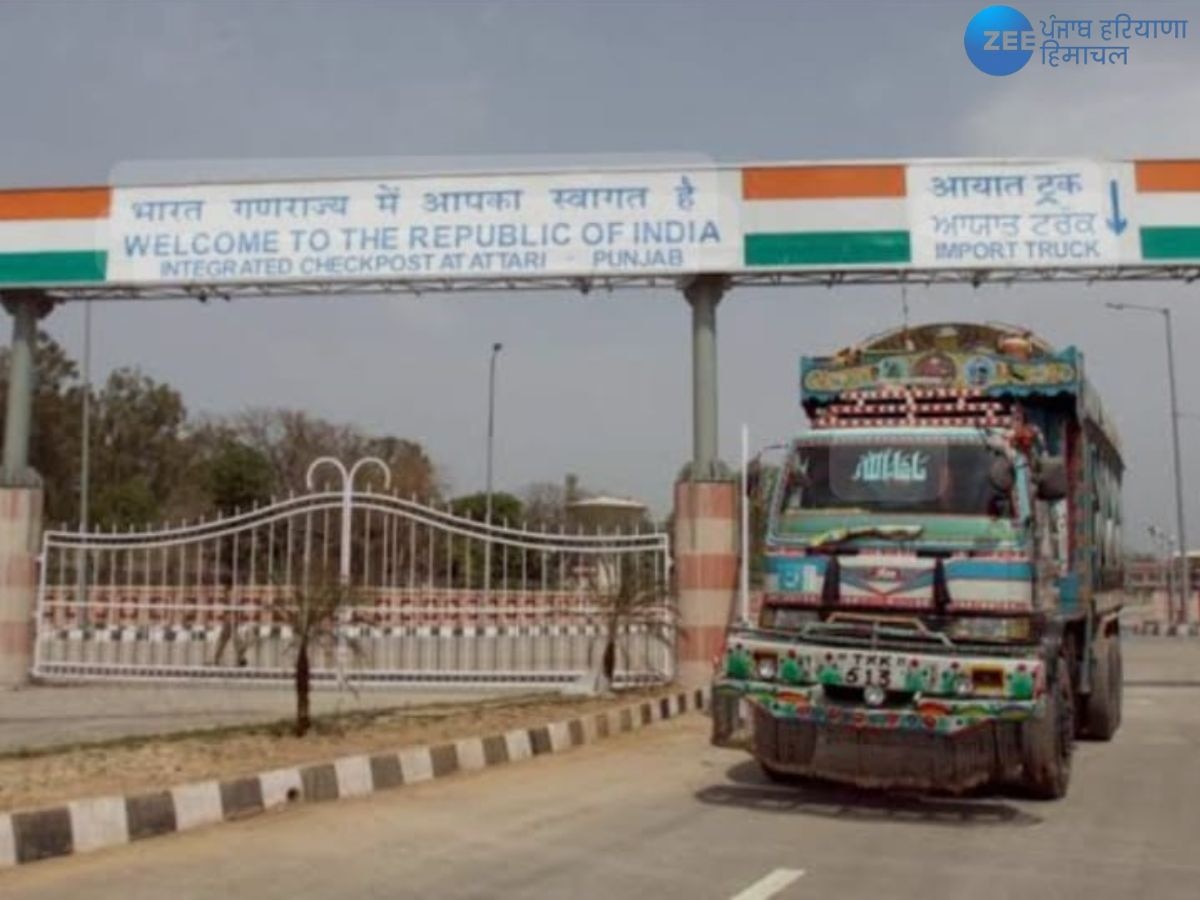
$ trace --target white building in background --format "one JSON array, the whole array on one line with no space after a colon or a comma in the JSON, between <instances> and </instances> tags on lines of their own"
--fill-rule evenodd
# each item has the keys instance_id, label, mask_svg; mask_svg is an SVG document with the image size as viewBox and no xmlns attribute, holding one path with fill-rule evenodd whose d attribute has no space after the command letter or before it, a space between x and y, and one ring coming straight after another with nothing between
<instances>
[{"instance_id":1,"label":"white building in background","mask_svg":"<svg viewBox=\"0 0 1200 900\"><path fill-rule=\"evenodd\" d=\"M585 533L630 533L640 528L646 519L647 505L635 500L609 496L597 496L567 502L566 509L569 527L581 529ZM591 559L580 559L576 565L573 574L580 584L587 585L602 592L614 591L620 584L620 575L616 556L597 554Z\"/></svg>"}]
</instances>

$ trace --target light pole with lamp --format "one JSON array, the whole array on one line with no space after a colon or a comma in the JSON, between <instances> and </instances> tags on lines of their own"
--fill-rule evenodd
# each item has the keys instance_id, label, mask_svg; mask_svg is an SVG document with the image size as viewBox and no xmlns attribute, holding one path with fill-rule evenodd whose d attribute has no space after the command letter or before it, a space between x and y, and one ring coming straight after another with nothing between
<instances>
[{"instance_id":1,"label":"light pole with lamp","mask_svg":"<svg viewBox=\"0 0 1200 900\"><path fill-rule=\"evenodd\" d=\"M495 381L497 357L502 349L502 344L498 342L492 344L489 372L487 443L486 478L485 522L487 529L485 544L484 581L484 597L485 605L490 599L492 543L491 531L493 508L493 455L494 433Z\"/></svg>"},{"instance_id":2,"label":"light pole with lamp","mask_svg":"<svg viewBox=\"0 0 1200 900\"><path fill-rule=\"evenodd\" d=\"M305 485L311 493L317 489L315 474L323 466L329 466L335 469L341 477L341 523L339 569L338 583L343 588L350 586L352 559L352 518L355 480L360 470L367 466L375 466L384 474L384 490L391 487L391 469L381 458L371 456L360 458L349 469L336 457L324 456L313 460L305 474ZM344 608L339 608L336 636L337 681L340 686L349 685L346 675L348 659L343 627L348 622ZM308 586L307 552L302 584ZM364 543L364 557L369 551Z\"/></svg>"},{"instance_id":3,"label":"light pole with lamp","mask_svg":"<svg viewBox=\"0 0 1200 900\"><path fill-rule=\"evenodd\" d=\"M1177 535L1181 558L1181 571L1179 579L1180 624L1186 625L1191 623L1190 596L1191 583L1183 501L1183 489L1181 459L1178 425L1180 414L1178 409L1173 351L1173 341L1170 309L1166 307L1133 303L1106 303L1109 308L1120 311L1133 310L1161 314L1164 320L1168 370L1176 502ZM1169 561L1173 572L1175 563L1172 557Z\"/></svg>"},{"instance_id":4,"label":"light pole with lamp","mask_svg":"<svg viewBox=\"0 0 1200 900\"><path fill-rule=\"evenodd\" d=\"M85 536L89 530L90 510L90 474L91 368L92 300L84 300L84 334L82 360L81 433L79 516L79 532ZM88 573L88 551L86 543L81 545L78 556L77 577L77 602L81 610L81 619L87 619Z\"/></svg>"}]
</instances>

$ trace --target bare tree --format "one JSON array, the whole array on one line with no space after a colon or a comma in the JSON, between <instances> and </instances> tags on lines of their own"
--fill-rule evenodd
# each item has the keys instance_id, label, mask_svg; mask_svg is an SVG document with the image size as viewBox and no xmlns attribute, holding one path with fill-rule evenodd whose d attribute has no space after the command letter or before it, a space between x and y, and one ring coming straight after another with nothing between
<instances>
[{"instance_id":1,"label":"bare tree","mask_svg":"<svg viewBox=\"0 0 1200 900\"><path fill-rule=\"evenodd\" d=\"M303 737L311 729L311 686L314 657L323 654L335 653L342 648L357 656L362 652L360 645L344 633L344 626L353 622L355 610L363 603L359 592L330 572L318 571L311 576L306 584L298 585L294 593L280 599L273 607L275 618L291 628L292 637L288 648L294 657L293 679L296 698L295 735Z\"/></svg>"},{"instance_id":2,"label":"bare tree","mask_svg":"<svg viewBox=\"0 0 1200 900\"><path fill-rule=\"evenodd\" d=\"M632 667L634 660L628 645L636 625L649 642L655 642L669 649L673 648L677 614L670 600L666 585L654 576L653 565L646 560L626 557L619 560L599 560L589 578L591 600L602 627L601 639L602 645L597 682L598 691L607 692L612 688L618 663L623 659L627 667Z\"/></svg>"},{"instance_id":3,"label":"bare tree","mask_svg":"<svg viewBox=\"0 0 1200 900\"><path fill-rule=\"evenodd\" d=\"M550 482L536 482L528 485L520 495L527 523L535 527L545 527L549 530L556 531L560 530L566 525L567 511L567 495L563 485Z\"/></svg>"}]
</instances>

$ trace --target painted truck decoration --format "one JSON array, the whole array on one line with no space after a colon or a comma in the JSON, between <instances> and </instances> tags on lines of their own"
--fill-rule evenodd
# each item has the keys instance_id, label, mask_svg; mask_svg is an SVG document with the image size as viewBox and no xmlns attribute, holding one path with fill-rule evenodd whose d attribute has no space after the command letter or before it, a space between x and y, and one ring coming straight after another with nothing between
<instances>
[{"instance_id":1,"label":"painted truck decoration","mask_svg":"<svg viewBox=\"0 0 1200 900\"><path fill-rule=\"evenodd\" d=\"M1115 431L1084 376L1082 355L1072 347L1058 352L1029 332L998 326L939 324L894 331L828 357L802 360L802 402L814 428L795 442L772 488L762 564L766 589L756 622L731 626L714 684L714 743L748 747L770 777L817 776L861 784L961 791L984 782L1019 781L1041 798L1062 797L1068 789L1072 746L1076 735L1108 740L1121 719L1120 598L1120 447Z\"/></svg>"}]
</instances>

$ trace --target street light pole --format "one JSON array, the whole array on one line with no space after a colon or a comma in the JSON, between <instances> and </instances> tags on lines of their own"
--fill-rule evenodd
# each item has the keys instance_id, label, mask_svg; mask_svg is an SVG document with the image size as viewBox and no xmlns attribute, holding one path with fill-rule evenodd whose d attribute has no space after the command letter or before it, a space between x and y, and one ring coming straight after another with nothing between
<instances>
[{"instance_id":1,"label":"street light pole","mask_svg":"<svg viewBox=\"0 0 1200 900\"><path fill-rule=\"evenodd\" d=\"M1107 303L1109 307L1118 310L1135 310L1158 313L1163 316L1166 340L1173 449L1177 529L1177 534L1181 557L1181 570L1178 582L1180 590L1180 624L1190 624L1192 617L1190 606L1191 580L1183 501L1183 482L1178 423L1180 416L1177 400L1172 328L1170 309L1166 307L1131 303ZM1173 572L1175 562L1171 558L1170 563Z\"/></svg>"},{"instance_id":2,"label":"street light pole","mask_svg":"<svg viewBox=\"0 0 1200 900\"><path fill-rule=\"evenodd\" d=\"M486 497L485 522L487 529L485 544L484 585L484 599L485 603L490 599L492 540L491 530L493 510L493 461L495 380L497 357L502 348L502 344L498 342L492 345L489 372L486 478Z\"/></svg>"},{"instance_id":3,"label":"street light pole","mask_svg":"<svg viewBox=\"0 0 1200 900\"><path fill-rule=\"evenodd\" d=\"M89 531L90 507L90 413L91 375L92 300L84 300L84 334L82 358L83 387L81 405L81 457L79 511L79 530L82 535ZM87 570L88 554L86 547L81 546L78 556L77 581L77 602L83 609L82 619L86 619L86 608L88 576Z\"/></svg>"},{"instance_id":4,"label":"street light pole","mask_svg":"<svg viewBox=\"0 0 1200 900\"><path fill-rule=\"evenodd\" d=\"M1168 585L1173 597L1177 596L1175 614L1176 623L1186 619L1186 592L1180 589L1180 580L1175 565L1175 553L1176 541L1174 536L1167 534L1165 538L1165 556L1167 564Z\"/></svg>"}]
</instances>

